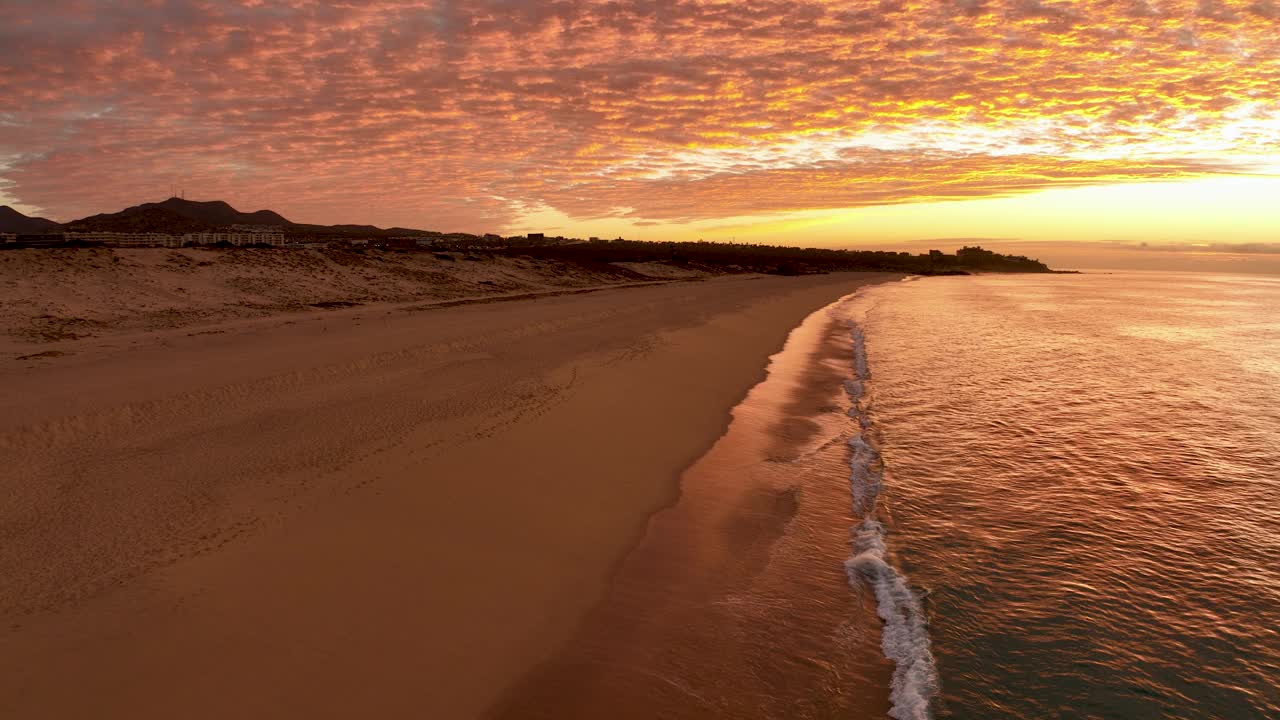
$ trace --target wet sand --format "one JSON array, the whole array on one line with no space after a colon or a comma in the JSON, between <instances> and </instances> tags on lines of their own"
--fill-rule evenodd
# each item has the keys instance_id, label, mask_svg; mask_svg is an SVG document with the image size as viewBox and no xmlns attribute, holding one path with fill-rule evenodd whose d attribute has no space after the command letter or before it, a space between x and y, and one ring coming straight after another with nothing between
<instances>
[{"instance_id":1,"label":"wet sand","mask_svg":"<svg viewBox=\"0 0 1280 720\"><path fill-rule=\"evenodd\" d=\"M680 500L653 516L641 541L611 578L609 590L566 646L515 685L489 713L491 720L787 718L887 717L891 663L882 656L874 595L849 586L843 563L849 554L850 498L847 442L855 426L842 385L850 377L852 354L848 325L833 306L814 313L792 332L784 349L771 358L767 377L735 408L729 430L682 476Z\"/></svg>"},{"instance_id":2,"label":"wet sand","mask_svg":"<svg viewBox=\"0 0 1280 720\"><path fill-rule=\"evenodd\" d=\"M218 334L157 335L123 344L87 344L72 355L0 369L0 464L5 468L0 519L0 717L476 717L535 666L555 656L606 591L609 574L638 540L651 513L676 499L680 473L707 450L726 427L728 411L762 375L765 359L807 313L883 275L851 274L796 278L733 278L416 312L378 307L220 329Z\"/></svg>"}]
</instances>

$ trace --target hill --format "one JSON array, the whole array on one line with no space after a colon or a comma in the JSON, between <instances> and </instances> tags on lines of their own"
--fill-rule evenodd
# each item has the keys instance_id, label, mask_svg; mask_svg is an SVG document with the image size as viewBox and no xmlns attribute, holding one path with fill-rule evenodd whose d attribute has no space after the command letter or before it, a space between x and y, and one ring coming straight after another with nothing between
<instances>
[{"instance_id":1,"label":"hill","mask_svg":"<svg viewBox=\"0 0 1280 720\"><path fill-rule=\"evenodd\" d=\"M306 238L327 237L338 239L345 237L387 237L409 235L423 236L437 234L415 229L397 227L385 229L370 225L343 224L335 225L322 225L294 223L273 210L260 210L253 212L241 212L225 201L191 201L175 197L159 202L144 203L113 213L103 213L75 220L66 224L66 229L76 231L152 232L178 234L249 225L274 227L292 236ZM51 225L37 230L6 230L0 217L0 232L37 232L59 228L58 224L38 219Z\"/></svg>"},{"instance_id":2,"label":"hill","mask_svg":"<svg viewBox=\"0 0 1280 720\"><path fill-rule=\"evenodd\" d=\"M179 234L209 230L216 226L209 223L187 217L171 210L152 203L151 207L132 207L118 213L100 214L66 223L65 229L74 232L94 231L137 232Z\"/></svg>"},{"instance_id":3,"label":"hill","mask_svg":"<svg viewBox=\"0 0 1280 720\"><path fill-rule=\"evenodd\" d=\"M234 225L288 226L292 223L274 211L264 210L248 213L239 211L224 201L197 202L173 197L158 203L147 203L130 207L116 213L104 213L66 223L69 229L110 231L180 233L195 232Z\"/></svg>"},{"instance_id":4,"label":"hill","mask_svg":"<svg viewBox=\"0 0 1280 720\"><path fill-rule=\"evenodd\" d=\"M40 217L30 217L8 206L0 206L0 232L15 233L39 233L53 230L59 227L59 223Z\"/></svg>"},{"instance_id":5,"label":"hill","mask_svg":"<svg viewBox=\"0 0 1280 720\"><path fill-rule=\"evenodd\" d=\"M199 221L211 226L250 225L264 225L283 226L293 224L288 220L272 210L260 210L252 213L240 212L225 201L210 201L204 202L190 201L176 197L172 197L159 203L145 203L136 207L141 209L156 208L165 209L192 220Z\"/></svg>"}]
</instances>

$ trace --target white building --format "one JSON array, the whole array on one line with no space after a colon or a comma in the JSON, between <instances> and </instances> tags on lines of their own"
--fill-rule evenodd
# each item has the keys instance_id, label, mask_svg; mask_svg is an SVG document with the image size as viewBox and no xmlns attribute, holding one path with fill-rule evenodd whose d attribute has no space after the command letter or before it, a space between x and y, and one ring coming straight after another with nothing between
<instances>
[{"instance_id":1,"label":"white building","mask_svg":"<svg viewBox=\"0 0 1280 720\"><path fill-rule=\"evenodd\" d=\"M234 224L226 227L226 229L233 232L254 233L278 233L282 231L281 226L275 225L256 225Z\"/></svg>"},{"instance_id":2,"label":"white building","mask_svg":"<svg viewBox=\"0 0 1280 720\"><path fill-rule=\"evenodd\" d=\"M136 233L101 231L91 232L70 232L64 233L64 241L69 242L78 242L107 245L114 247L182 247L182 238L171 235L160 233Z\"/></svg>"},{"instance_id":3,"label":"white building","mask_svg":"<svg viewBox=\"0 0 1280 720\"><path fill-rule=\"evenodd\" d=\"M178 248L188 245L211 245L226 243L236 246L247 246L261 244L280 246L285 245L285 235L280 232L213 232L189 233L179 236L161 233L136 233L101 231L92 232L70 232L63 234L66 242L77 242L124 248L151 247L161 247Z\"/></svg>"},{"instance_id":4,"label":"white building","mask_svg":"<svg viewBox=\"0 0 1280 720\"><path fill-rule=\"evenodd\" d=\"M226 243L236 246L246 246L260 244L266 244L272 246L285 246L285 235L280 232L203 232L201 233L187 233L181 237L181 244L212 245L222 243Z\"/></svg>"}]
</instances>

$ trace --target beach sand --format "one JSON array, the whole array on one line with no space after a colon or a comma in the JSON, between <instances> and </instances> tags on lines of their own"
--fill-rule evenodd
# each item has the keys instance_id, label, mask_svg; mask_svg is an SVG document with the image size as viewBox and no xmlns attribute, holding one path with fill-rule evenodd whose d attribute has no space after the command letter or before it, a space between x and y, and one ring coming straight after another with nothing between
<instances>
[{"instance_id":1,"label":"beach sand","mask_svg":"<svg viewBox=\"0 0 1280 720\"><path fill-rule=\"evenodd\" d=\"M133 249L81 248L7 250L0 253L0 359L42 352L80 351L77 340L133 340L140 334L188 328L208 332L213 324L258 319L268 322L282 314L302 314L315 309L415 302L455 302L481 297L577 290L603 286L706 276L707 272L661 263L573 263L516 256L454 252L391 252L344 249Z\"/></svg>"},{"instance_id":2,"label":"beach sand","mask_svg":"<svg viewBox=\"0 0 1280 720\"><path fill-rule=\"evenodd\" d=\"M67 355L12 361L0 370L0 498L0 717L383 717L474 718L572 637L654 512L675 501L680 474L713 445L727 425L730 410L763 375L766 359L807 314L883 274L835 274L803 277L729 277L454 307L382 305L226 322L215 332L183 331L61 341Z\"/></svg>"},{"instance_id":3,"label":"beach sand","mask_svg":"<svg viewBox=\"0 0 1280 720\"><path fill-rule=\"evenodd\" d=\"M733 408L731 423L712 448L681 474L679 500L650 517L643 537L611 575L607 591L556 655L522 677L485 716L490 720L649 720L656 717L696 720L784 718L788 720L888 717L892 663L883 654L876 596L860 582L851 585L845 565L850 553L851 503L849 440L858 425L849 415L845 383L853 372L848 306L840 301L809 315L769 360L767 377Z\"/></svg>"}]
</instances>

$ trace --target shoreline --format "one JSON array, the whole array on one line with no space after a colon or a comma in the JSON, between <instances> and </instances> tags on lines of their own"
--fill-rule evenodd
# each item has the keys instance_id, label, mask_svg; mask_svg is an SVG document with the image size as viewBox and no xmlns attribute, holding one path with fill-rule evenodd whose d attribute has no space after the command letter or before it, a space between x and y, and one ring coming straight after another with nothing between
<instances>
[{"instance_id":1,"label":"shoreline","mask_svg":"<svg viewBox=\"0 0 1280 720\"><path fill-rule=\"evenodd\" d=\"M559 720L563 718L619 718L884 717L888 715L892 664L881 652L881 626L874 595L859 585L852 588L845 568L849 547L848 440L856 426L843 406L854 363L844 297L813 312L789 333L785 346L770 358L766 376L733 408L731 424L709 450L681 474L679 499L650 516L643 537L611 574L607 593L591 610L568 643L521 678L483 716L488 720Z\"/></svg>"},{"instance_id":2,"label":"shoreline","mask_svg":"<svg viewBox=\"0 0 1280 720\"><path fill-rule=\"evenodd\" d=\"M515 680L562 645L605 590L611 570L638 540L649 517L678 496L678 476L723 433L730 410L764 374L765 360L807 314L863 284L896 278L888 273L797 277L730 278L381 316L360 320L333 314L308 323L214 335L0 372L0 380L23 389L2 408L0 454L24 481L6 489L14 500L0 519L14 542L0 550L0 570L16 582L0 594L4 655L0 663L0 711L22 717L325 716L359 713L384 716L475 717Z\"/></svg>"}]
</instances>

